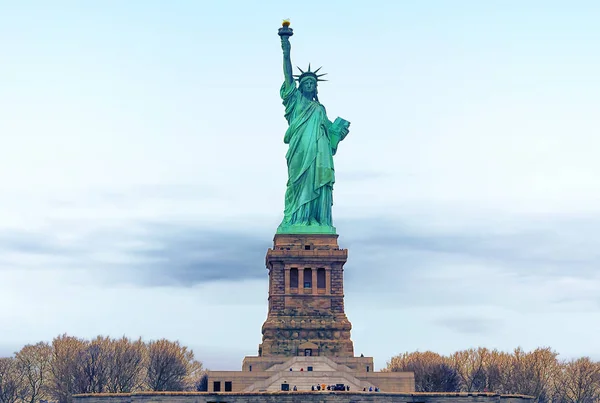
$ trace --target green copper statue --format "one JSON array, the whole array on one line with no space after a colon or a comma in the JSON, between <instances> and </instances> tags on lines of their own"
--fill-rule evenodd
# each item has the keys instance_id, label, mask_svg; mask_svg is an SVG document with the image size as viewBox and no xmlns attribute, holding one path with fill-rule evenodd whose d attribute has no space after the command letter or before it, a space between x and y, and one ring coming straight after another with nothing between
<instances>
[{"instance_id":1,"label":"green copper statue","mask_svg":"<svg viewBox=\"0 0 600 403\"><path fill-rule=\"evenodd\" d=\"M283 53L283 67L285 79L280 91L285 109L285 116L289 125L284 137L284 143L290 144L286 156L288 171L288 179L285 200L284 218L276 233L301 234L335 234L331 213L333 201L332 193L335 180L333 159L339 143L347 136L350 122L340 118L332 122L327 118L325 107L319 102L317 94L317 84L323 74L316 74L320 70L311 71L310 64L306 72L300 69L300 75L293 75L290 53L291 47L289 38L294 33L289 27L289 21L285 21L279 31ZM294 77L299 81L297 88Z\"/></svg>"}]
</instances>

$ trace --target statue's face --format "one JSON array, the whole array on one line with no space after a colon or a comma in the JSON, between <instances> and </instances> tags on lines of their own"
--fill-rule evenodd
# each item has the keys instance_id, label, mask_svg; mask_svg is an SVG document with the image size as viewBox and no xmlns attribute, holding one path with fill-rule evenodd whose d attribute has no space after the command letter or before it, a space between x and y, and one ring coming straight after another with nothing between
<instances>
[{"instance_id":1,"label":"statue's face","mask_svg":"<svg viewBox=\"0 0 600 403\"><path fill-rule=\"evenodd\" d=\"M306 79L302 84L302 92L309 94L314 94L316 90L316 85L317 85L315 81L311 79Z\"/></svg>"}]
</instances>

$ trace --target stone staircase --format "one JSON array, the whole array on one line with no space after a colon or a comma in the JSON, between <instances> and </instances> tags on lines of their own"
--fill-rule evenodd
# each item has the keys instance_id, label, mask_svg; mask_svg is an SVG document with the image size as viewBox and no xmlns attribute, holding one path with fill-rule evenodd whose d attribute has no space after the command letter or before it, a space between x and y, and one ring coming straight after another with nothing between
<instances>
[{"instance_id":1,"label":"stone staircase","mask_svg":"<svg viewBox=\"0 0 600 403\"><path fill-rule=\"evenodd\" d=\"M338 364L326 357L295 357L282 364L278 364L271 367L266 371L271 372L275 372L274 375L263 381L256 382L245 389L244 392L271 391L280 391L282 384L287 383L291 392L295 385L298 391L311 391L311 387L324 384L329 385L342 384L350 386L350 391L361 391L375 385L359 379L352 375L352 370L344 365ZM313 367L312 371L306 370L309 366Z\"/></svg>"},{"instance_id":2,"label":"stone staircase","mask_svg":"<svg viewBox=\"0 0 600 403\"><path fill-rule=\"evenodd\" d=\"M300 356L298 357L294 357L283 363L274 365L265 371L282 371L291 369L294 371L299 371L303 368L306 371L309 366L313 367L313 371L332 371L353 372L353 370L346 366L341 364L339 364L327 357L304 357Z\"/></svg>"},{"instance_id":3,"label":"stone staircase","mask_svg":"<svg viewBox=\"0 0 600 403\"><path fill-rule=\"evenodd\" d=\"M349 374L344 372L325 372L317 371L305 372L283 371L277 373L271 377L264 381L256 383L245 389L245 392L262 391L280 391L282 384L286 383L290 385L288 390L292 391L294 386L300 391L311 391L311 386L316 386L317 384L334 385L339 383L350 386L350 391L362 391L363 388L367 388L372 385L361 381Z\"/></svg>"}]
</instances>

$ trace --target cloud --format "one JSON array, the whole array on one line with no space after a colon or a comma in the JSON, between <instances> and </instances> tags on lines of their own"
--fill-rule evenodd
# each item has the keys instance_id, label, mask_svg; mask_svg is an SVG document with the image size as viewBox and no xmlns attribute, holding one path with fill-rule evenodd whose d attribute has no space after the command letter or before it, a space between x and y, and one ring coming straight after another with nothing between
<instances>
[{"instance_id":1,"label":"cloud","mask_svg":"<svg viewBox=\"0 0 600 403\"><path fill-rule=\"evenodd\" d=\"M502 324L502 322L494 320L475 317L468 318L450 318L437 320L435 323L458 333L479 334L485 334L489 333Z\"/></svg>"},{"instance_id":2,"label":"cloud","mask_svg":"<svg viewBox=\"0 0 600 403\"><path fill-rule=\"evenodd\" d=\"M595 269L600 263L600 240L593 235L600 229L600 217L593 216L585 218L542 220L526 217L515 226L509 222L487 229L468 228L436 229L427 228L427 221L423 220L424 227L415 227L414 221L377 217L369 220L344 221L343 226L348 228L347 247L368 259L389 257L401 255L405 260L397 263L415 263L420 260L429 259L433 261L443 258L448 262L459 261L463 263L505 267L508 271L524 277L540 275L570 275L586 277L597 275Z\"/></svg>"},{"instance_id":3,"label":"cloud","mask_svg":"<svg viewBox=\"0 0 600 403\"><path fill-rule=\"evenodd\" d=\"M100 224L93 222L58 224L60 231L52 227L32 231L0 230L0 250L3 256L0 267L26 267L34 257L38 269L45 259L49 267L95 271L108 283L124 281L142 286L186 286L215 281L240 281L263 278L265 274L264 257L274 232L268 225L260 223L251 228L234 221L220 224L191 221L130 220L125 222ZM528 223L520 222L518 226L495 227L495 232L469 228L436 229L405 220L376 217L367 219L341 219L338 228L343 228L339 245L350 250L347 275L347 281L360 281L361 271L368 267L371 287L390 287L390 283L403 290L415 281L427 278L433 284L448 280L442 267L455 268L457 276L474 275L493 272L527 278L572 276L586 278L595 276L600 259L600 240L593 236L600 223L597 217L540 223L533 220Z\"/></svg>"},{"instance_id":4,"label":"cloud","mask_svg":"<svg viewBox=\"0 0 600 403\"><path fill-rule=\"evenodd\" d=\"M42 232L25 231L17 230L0 230L0 251L4 253L10 252L22 254L47 255L70 253L75 252L74 248L58 244L51 234Z\"/></svg>"},{"instance_id":5,"label":"cloud","mask_svg":"<svg viewBox=\"0 0 600 403\"><path fill-rule=\"evenodd\" d=\"M115 203L133 202L145 199L163 199L174 200L180 202L191 199L198 201L205 199L222 198L225 194L224 189L220 189L212 185L205 184L183 183L167 183L163 184L139 184L135 186L128 186L120 189L116 187L98 194L98 198Z\"/></svg>"},{"instance_id":6,"label":"cloud","mask_svg":"<svg viewBox=\"0 0 600 403\"><path fill-rule=\"evenodd\" d=\"M206 227L201 225L152 222L132 222L127 225L79 227L71 228L68 240L61 241L61 234L52 233L49 228L35 232L5 230L0 233L0 249L3 257L0 261L0 270L18 267L23 269L32 268L86 270L108 283L128 282L143 286L191 286L201 283L225 280L240 281L265 277L264 256L270 244L269 237L232 230L228 231Z\"/></svg>"},{"instance_id":7,"label":"cloud","mask_svg":"<svg viewBox=\"0 0 600 403\"><path fill-rule=\"evenodd\" d=\"M139 271L145 278L146 284L153 285L162 284L188 286L206 282L226 280L239 281L265 277L264 256L270 244L270 237L262 237L258 234L250 234L246 232L204 228L200 226L159 223L141 224L145 233L144 242L153 246L131 249L130 254L141 259L142 263L136 264L133 269Z\"/></svg>"}]
</instances>

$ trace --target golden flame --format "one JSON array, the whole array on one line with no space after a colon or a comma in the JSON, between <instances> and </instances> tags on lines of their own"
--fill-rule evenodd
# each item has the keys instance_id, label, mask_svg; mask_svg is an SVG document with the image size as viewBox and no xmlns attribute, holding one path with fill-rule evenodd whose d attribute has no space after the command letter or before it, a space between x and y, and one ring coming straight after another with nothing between
<instances>
[{"instance_id":1,"label":"golden flame","mask_svg":"<svg viewBox=\"0 0 600 403\"><path fill-rule=\"evenodd\" d=\"M285 27L289 27L290 25L290 20L288 19L284 19L282 23L282 26Z\"/></svg>"}]
</instances>

